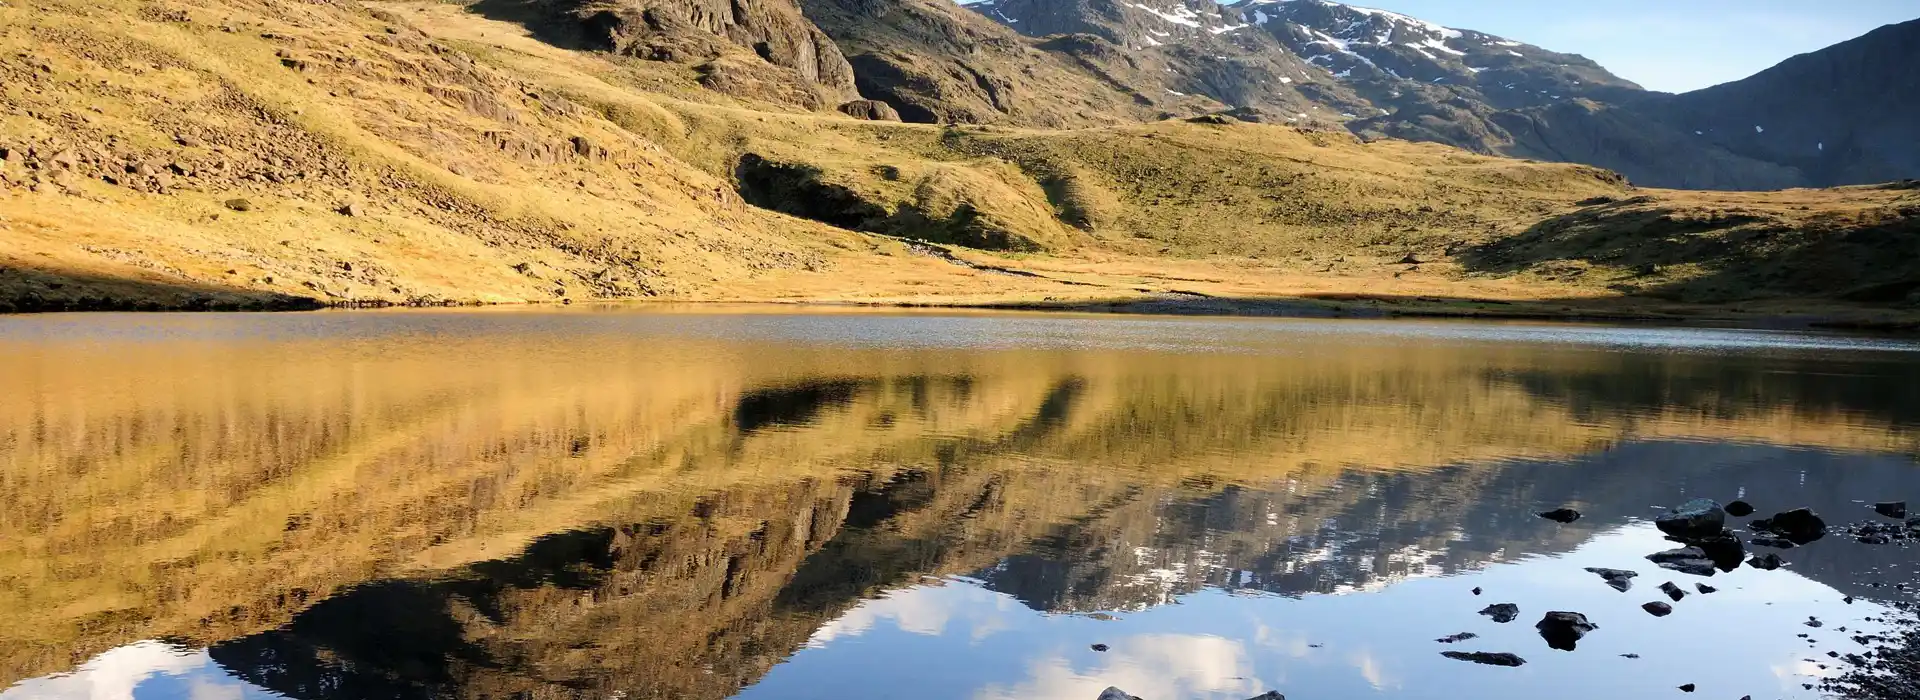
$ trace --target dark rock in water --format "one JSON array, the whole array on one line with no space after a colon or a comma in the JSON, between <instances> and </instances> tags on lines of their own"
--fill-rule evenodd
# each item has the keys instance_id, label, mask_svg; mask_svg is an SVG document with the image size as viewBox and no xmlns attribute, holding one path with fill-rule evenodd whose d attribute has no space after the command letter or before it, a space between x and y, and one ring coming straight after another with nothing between
<instances>
[{"instance_id":1,"label":"dark rock in water","mask_svg":"<svg viewBox=\"0 0 1920 700\"><path fill-rule=\"evenodd\" d=\"M1632 659L1637 659L1641 658L1639 654L1635 653L1628 653L1619 655L1623 658Z\"/></svg>"},{"instance_id":2,"label":"dark rock in water","mask_svg":"<svg viewBox=\"0 0 1920 700\"><path fill-rule=\"evenodd\" d=\"M1660 590L1666 594L1672 600L1677 602L1684 598L1686 594L1682 589L1672 582L1667 582L1660 585Z\"/></svg>"},{"instance_id":3,"label":"dark rock in water","mask_svg":"<svg viewBox=\"0 0 1920 700\"><path fill-rule=\"evenodd\" d=\"M1100 652L1106 652L1111 648L1107 645L1102 643L1097 643L1090 646L1093 651Z\"/></svg>"},{"instance_id":4,"label":"dark rock in water","mask_svg":"<svg viewBox=\"0 0 1920 700\"><path fill-rule=\"evenodd\" d=\"M1673 612L1672 606L1667 603L1658 601L1654 601L1643 604L1642 609L1656 617L1665 617Z\"/></svg>"},{"instance_id":5,"label":"dark rock in water","mask_svg":"<svg viewBox=\"0 0 1920 700\"><path fill-rule=\"evenodd\" d=\"M1691 693L1696 690L1696 685L1691 683L1685 684L1678 687L1682 692Z\"/></svg>"},{"instance_id":6,"label":"dark rock in water","mask_svg":"<svg viewBox=\"0 0 1920 700\"><path fill-rule=\"evenodd\" d=\"M1479 635L1469 632L1464 632L1436 639L1436 643L1451 644L1477 638Z\"/></svg>"},{"instance_id":7,"label":"dark rock in water","mask_svg":"<svg viewBox=\"0 0 1920 700\"><path fill-rule=\"evenodd\" d=\"M1886 502L1876 503L1874 507L1876 512L1887 517L1899 519L1904 519L1907 515L1907 504L1903 501L1895 501L1893 502Z\"/></svg>"},{"instance_id":8,"label":"dark rock in water","mask_svg":"<svg viewBox=\"0 0 1920 700\"><path fill-rule=\"evenodd\" d=\"M1097 700L1142 700L1116 687L1108 687L1098 696Z\"/></svg>"},{"instance_id":9,"label":"dark rock in water","mask_svg":"<svg viewBox=\"0 0 1920 700\"><path fill-rule=\"evenodd\" d=\"M1802 624L1812 628L1821 628L1825 624L1816 618L1811 618Z\"/></svg>"},{"instance_id":10,"label":"dark rock in water","mask_svg":"<svg viewBox=\"0 0 1920 700\"><path fill-rule=\"evenodd\" d=\"M1920 516L1906 518L1905 525L1909 530L1920 531Z\"/></svg>"},{"instance_id":11,"label":"dark rock in water","mask_svg":"<svg viewBox=\"0 0 1920 700\"><path fill-rule=\"evenodd\" d=\"M1249 700L1286 700L1285 696L1277 691L1268 691L1259 695L1249 698Z\"/></svg>"},{"instance_id":12,"label":"dark rock in water","mask_svg":"<svg viewBox=\"0 0 1920 700\"><path fill-rule=\"evenodd\" d=\"M1750 515L1756 510L1752 505L1742 500L1736 500L1727 504L1724 508L1725 513L1730 516L1737 517L1745 517Z\"/></svg>"},{"instance_id":13,"label":"dark rock in water","mask_svg":"<svg viewBox=\"0 0 1920 700\"><path fill-rule=\"evenodd\" d=\"M1737 568L1746 556L1746 550L1740 539L1729 530L1724 531L1711 537L1699 538L1688 543L1694 546L1700 548L1720 571L1731 571Z\"/></svg>"},{"instance_id":14,"label":"dark rock in water","mask_svg":"<svg viewBox=\"0 0 1920 700\"><path fill-rule=\"evenodd\" d=\"M902 120L898 112L890 105L882 101L861 99L849 101L838 106L839 111L850 116L865 120L898 122Z\"/></svg>"},{"instance_id":15,"label":"dark rock in water","mask_svg":"<svg viewBox=\"0 0 1920 700\"><path fill-rule=\"evenodd\" d=\"M1581 613L1555 611L1548 613L1536 624L1536 628L1552 649L1571 651L1575 649L1577 642L1589 632L1598 628Z\"/></svg>"},{"instance_id":16,"label":"dark rock in water","mask_svg":"<svg viewBox=\"0 0 1920 700\"><path fill-rule=\"evenodd\" d=\"M1748 565L1754 568L1764 570L1775 570L1781 567L1784 562L1777 554L1768 553L1763 555L1757 555L1748 561Z\"/></svg>"},{"instance_id":17,"label":"dark rock in water","mask_svg":"<svg viewBox=\"0 0 1920 700\"><path fill-rule=\"evenodd\" d=\"M1687 547L1655 553L1646 557L1663 568L1699 576L1713 576L1717 571L1714 561L1710 559L1705 551L1697 547Z\"/></svg>"},{"instance_id":18,"label":"dark rock in water","mask_svg":"<svg viewBox=\"0 0 1920 700\"><path fill-rule=\"evenodd\" d=\"M1717 588L1701 583L1697 583L1696 587L1701 594L1709 594L1717 592Z\"/></svg>"},{"instance_id":19,"label":"dark rock in water","mask_svg":"<svg viewBox=\"0 0 1920 700\"><path fill-rule=\"evenodd\" d=\"M1631 579L1639 576L1637 572L1607 568L1587 567L1586 571L1596 574L1602 577L1608 585L1622 592L1629 591L1632 585Z\"/></svg>"},{"instance_id":20,"label":"dark rock in water","mask_svg":"<svg viewBox=\"0 0 1920 700\"><path fill-rule=\"evenodd\" d=\"M1526 664L1525 660L1511 653L1467 652L1448 651L1441 654L1447 658L1456 660L1467 661L1485 665L1512 667L1516 667Z\"/></svg>"},{"instance_id":21,"label":"dark rock in water","mask_svg":"<svg viewBox=\"0 0 1920 700\"><path fill-rule=\"evenodd\" d=\"M1471 590L1473 595L1477 596L1481 595L1483 591L1480 587L1476 587Z\"/></svg>"},{"instance_id":22,"label":"dark rock in water","mask_svg":"<svg viewBox=\"0 0 1920 700\"><path fill-rule=\"evenodd\" d=\"M1724 529L1726 513L1718 503L1710 499L1692 499L1671 512L1656 518L1655 524L1664 533L1678 537L1706 537L1715 535Z\"/></svg>"},{"instance_id":23,"label":"dark rock in water","mask_svg":"<svg viewBox=\"0 0 1920 700\"><path fill-rule=\"evenodd\" d=\"M1857 541L1863 544L1876 545L1883 545L1892 542L1887 536L1876 534L1868 534L1857 537Z\"/></svg>"},{"instance_id":24,"label":"dark rock in water","mask_svg":"<svg viewBox=\"0 0 1920 700\"><path fill-rule=\"evenodd\" d=\"M1508 623L1516 619L1520 611L1516 604L1506 603L1489 605L1478 613L1489 616L1497 623Z\"/></svg>"},{"instance_id":25,"label":"dark rock in water","mask_svg":"<svg viewBox=\"0 0 1920 700\"><path fill-rule=\"evenodd\" d=\"M1803 545L1824 537L1826 530L1826 523L1817 515L1805 507L1776 515L1766 521L1766 530L1786 538L1794 543ZM1750 526L1760 529L1757 521Z\"/></svg>"},{"instance_id":26,"label":"dark rock in water","mask_svg":"<svg viewBox=\"0 0 1920 700\"><path fill-rule=\"evenodd\" d=\"M1541 512L1537 514L1539 517L1555 521L1561 523L1571 523L1581 518L1581 513L1576 510L1568 508L1560 508L1550 511Z\"/></svg>"},{"instance_id":27,"label":"dark rock in water","mask_svg":"<svg viewBox=\"0 0 1920 700\"><path fill-rule=\"evenodd\" d=\"M1852 596L1844 596L1843 599L1843 603L1851 605L1854 601Z\"/></svg>"},{"instance_id":28,"label":"dark rock in water","mask_svg":"<svg viewBox=\"0 0 1920 700\"><path fill-rule=\"evenodd\" d=\"M1761 546L1782 549L1790 549L1797 546L1794 542L1785 538L1771 535L1764 535L1751 538L1750 543L1756 546Z\"/></svg>"}]
</instances>

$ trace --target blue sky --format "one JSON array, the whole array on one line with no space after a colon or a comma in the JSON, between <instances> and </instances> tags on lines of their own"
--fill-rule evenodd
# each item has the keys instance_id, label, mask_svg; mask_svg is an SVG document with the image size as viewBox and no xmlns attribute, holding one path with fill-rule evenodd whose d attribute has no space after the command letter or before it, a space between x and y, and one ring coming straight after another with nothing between
<instances>
[{"instance_id":1,"label":"blue sky","mask_svg":"<svg viewBox=\"0 0 1920 700\"><path fill-rule=\"evenodd\" d=\"M1387 9L1453 27L1481 31L1559 51L1586 55L1619 75L1651 89L1681 92L1744 78L1796 54L1809 52L1861 35L1879 26L1920 18L1920 0L1609 0L1602 2L1535 0L1357 0L1351 4Z\"/></svg>"}]
</instances>

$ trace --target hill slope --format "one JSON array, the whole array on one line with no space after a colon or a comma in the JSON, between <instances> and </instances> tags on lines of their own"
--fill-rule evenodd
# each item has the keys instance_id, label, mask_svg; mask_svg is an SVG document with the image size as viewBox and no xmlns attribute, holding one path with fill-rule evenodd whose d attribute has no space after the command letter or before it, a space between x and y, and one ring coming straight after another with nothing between
<instances>
[{"instance_id":1,"label":"hill slope","mask_svg":"<svg viewBox=\"0 0 1920 700\"><path fill-rule=\"evenodd\" d=\"M1914 190L1859 189L1750 197L1635 191L1611 173L1587 167L1523 162L1404 142L1363 143L1343 132L1215 119L1053 130L888 123L853 119L837 112L833 73L722 37L738 22L645 39L711 49L696 60L604 46L590 51L553 36L544 5L223 1L193 5L51 0L0 11L0 304L9 309L293 307L320 304L566 301L633 298L1067 304L1112 299L1401 298L1491 300L1495 312L1556 313L1675 301L1795 300L1901 302L1914 277ZM956 9L985 55L1060 56L1113 44L1090 34L1035 42ZM1024 59L1012 64L1040 107L993 111L1009 121L1106 118L1054 110L1038 99L1092 62L1053 70ZM940 6L901 6L898 32L946 36L913 18L946 16ZM825 33L843 42L859 90L864 50L824 21ZM720 73L772 81L766 90L714 85Z\"/></svg>"}]
</instances>

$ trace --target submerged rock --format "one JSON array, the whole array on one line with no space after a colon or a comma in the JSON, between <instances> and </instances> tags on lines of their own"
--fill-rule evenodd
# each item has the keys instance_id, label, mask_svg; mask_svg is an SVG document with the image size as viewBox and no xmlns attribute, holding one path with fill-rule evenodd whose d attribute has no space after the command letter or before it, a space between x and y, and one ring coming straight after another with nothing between
<instances>
[{"instance_id":1,"label":"submerged rock","mask_svg":"<svg viewBox=\"0 0 1920 700\"><path fill-rule=\"evenodd\" d=\"M1726 513L1719 503L1710 499L1692 499L1674 510L1655 519L1655 524L1664 533L1678 537L1709 537L1721 532L1724 528Z\"/></svg>"},{"instance_id":2,"label":"submerged rock","mask_svg":"<svg viewBox=\"0 0 1920 700\"><path fill-rule=\"evenodd\" d=\"M1654 601L1643 604L1642 609L1656 617L1665 617L1673 612L1672 606L1667 603L1658 601Z\"/></svg>"},{"instance_id":3,"label":"submerged rock","mask_svg":"<svg viewBox=\"0 0 1920 700\"><path fill-rule=\"evenodd\" d=\"M1816 514L1805 507L1778 514L1763 522L1757 521L1750 526L1757 530L1763 529L1786 538L1794 543L1803 545L1821 538L1826 534L1826 523Z\"/></svg>"},{"instance_id":4,"label":"submerged rock","mask_svg":"<svg viewBox=\"0 0 1920 700\"><path fill-rule=\"evenodd\" d=\"M1704 550L1698 547L1684 547L1648 555L1647 558L1663 568L1699 576L1713 576L1717 571L1715 563Z\"/></svg>"},{"instance_id":5,"label":"submerged rock","mask_svg":"<svg viewBox=\"0 0 1920 700\"><path fill-rule=\"evenodd\" d=\"M1558 650L1571 651L1575 649L1578 641L1591 631L1597 629L1597 625L1590 622L1583 614L1571 612L1555 611L1546 614L1536 625L1537 630L1550 647Z\"/></svg>"},{"instance_id":6,"label":"submerged rock","mask_svg":"<svg viewBox=\"0 0 1920 700\"><path fill-rule=\"evenodd\" d=\"M1677 602L1684 598L1687 593L1672 582L1667 582L1660 585L1660 590L1666 594L1672 600Z\"/></svg>"},{"instance_id":7,"label":"submerged rock","mask_svg":"<svg viewBox=\"0 0 1920 700\"><path fill-rule=\"evenodd\" d=\"M1585 571L1601 576L1608 585L1622 592L1629 591L1632 585L1631 579L1639 576L1637 572L1607 568L1589 567Z\"/></svg>"},{"instance_id":8,"label":"submerged rock","mask_svg":"<svg viewBox=\"0 0 1920 700\"><path fill-rule=\"evenodd\" d=\"M1508 623L1516 619L1520 611L1516 604L1506 603L1489 605L1478 613L1490 617L1497 623Z\"/></svg>"},{"instance_id":9,"label":"submerged rock","mask_svg":"<svg viewBox=\"0 0 1920 700\"><path fill-rule=\"evenodd\" d=\"M1751 515L1755 510L1754 506L1742 500L1736 500L1727 504L1724 508L1725 513L1730 516L1737 517L1745 517Z\"/></svg>"},{"instance_id":10,"label":"submerged rock","mask_svg":"<svg viewBox=\"0 0 1920 700\"><path fill-rule=\"evenodd\" d=\"M1571 523L1580 519L1582 515L1579 511L1569 508L1561 508L1553 510L1537 513L1538 517L1543 518L1564 524Z\"/></svg>"},{"instance_id":11,"label":"submerged rock","mask_svg":"<svg viewBox=\"0 0 1920 700\"><path fill-rule=\"evenodd\" d=\"M1747 562L1749 566L1757 569L1766 570L1775 570L1781 567L1784 563L1782 559L1776 554L1769 553L1762 555L1757 555Z\"/></svg>"},{"instance_id":12,"label":"submerged rock","mask_svg":"<svg viewBox=\"0 0 1920 700\"><path fill-rule=\"evenodd\" d=\"M1894 501L1892 502L1886 502L1876 503L1874 507L1875 511L1879 514L1890 518L1903 519L1907 517L1907 504L1903 501Z\"/></svg>"},{"instance_id":13,"label":"submerged rock","mask_svg":"<svg viewBox=\"0 0 1920 700\"><path fill-rule=\"evenodd\" d=\"M1516 667L1526 664L1525 660L1511 653L1467 652L1448 651L1441 654L1447 658L1487 665L1509 667Z\"/></svg>"},{"instance_id":14,"label":"submerged rock","mask_svg":"<svg viewBox=\"0 0 1920 700\"><path fill-rule=\"evenodd\" d=\"M1782 549L1790 549L1798 546L1793 542L1785 538L1771 535L1762 535L1751 538L1750 543L1756 546L1761 546Z\"/></svg>"}]
</instances>

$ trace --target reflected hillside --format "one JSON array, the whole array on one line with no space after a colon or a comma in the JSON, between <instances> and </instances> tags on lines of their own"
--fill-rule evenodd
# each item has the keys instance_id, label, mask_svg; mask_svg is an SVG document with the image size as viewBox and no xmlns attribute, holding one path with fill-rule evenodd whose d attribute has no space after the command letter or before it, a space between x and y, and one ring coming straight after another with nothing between
<instances>
[{"instance_id":1,"label":"reflected hillside","mask_svg":"<svg viewBox=\"0 0 1920 700\"><path fill-rule=\"evenodd\" d=\"M1650 355L1656 369L1617 381L1680 383L1699 374L1762 374L1733 397L1686 393L1699 404L1670 405L1671 390L1624 390L1611 402L1570 401L1587 388L1538 380L1539 376L1617 376L1619 355L1520 345L1386 343L1332 335L1260 339L1226 353L1058 347L956 349L937 344L884 349L824 340L739 340L717 329L726 318L696 316L637 328L616 318L455 314L341 331L324 315L284 320L321 327L242 332L209 319L160 320L166 331L0 342L0 496L0 676L10 679L52 672L103 649L146 637L209 642L284 628L303 635L301 614L369 581L419 581L548 552L550 532L599 531L616 542L630 528L697 519L702 535L671 545L699 551L699 574L738 605L794 617L793 627L736 654L770 659L859 595L925 574L981 571L1023 551L1101 549L1118 581L1173 568L1163 542L1182 517L1256 519L1245 556L1293 565L1235 564L1324 582L1274 584L1276 590L1321 590L1349 573L1318 574L1293 552L1325 549L1308 537L1294 551L1274 548L1355 507L1357 481L1469 463L1417 488L1438 500L1409 508L1454 508L1498 478L1494 460L1590 453L1639 437L1704 437L1915 452L1916 435L1896 404L1830 394L1736 357ZM1013 559L1004 579L1059 582L1010 585L1041 608L1122 607L1152 604L1168 587L1125 593L1082 572L1019 572ZM510 585L486 595L458 586L422 592L442 601L572 595ZM542 602L480 604L457 626L535 624L487 613ZM635 549L617 547L600 575L560 591L600 591L610 583ZM1438 551L1444 529L1382 540ZM737 522L697 515L732 501L751 503ZM751 626L752 613L714 609L712 618ZM1215 557L1227 547L1207 542L1191 555ZM608 613L643 618L648 607Z\"/></svg>"}]
</instances>

